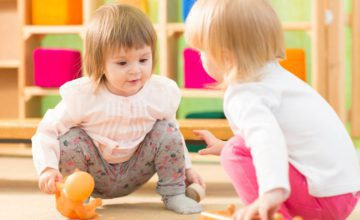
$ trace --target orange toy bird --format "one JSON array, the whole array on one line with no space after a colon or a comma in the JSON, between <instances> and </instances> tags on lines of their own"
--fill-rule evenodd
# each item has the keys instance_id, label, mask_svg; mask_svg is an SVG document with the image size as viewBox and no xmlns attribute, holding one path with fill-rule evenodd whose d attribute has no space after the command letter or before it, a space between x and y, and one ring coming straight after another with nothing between
<instances>
[{"instance_id":1,"label":"orange toy bird","mask_svg":"<svg viewBox=\"0 0 360 220\"><path fill-rule=\"evenodd\" d=\"M95 212L95 208L102 205L102 200L97 198L92 200L87 204L83 204L85 200L90 197L95 185L93 177L89 173L81 171L76 171L67 177L64 183L57 182L56 187L57 187L56 198L56 207L59 212L64 216L73 219L97 219L99 215Z\"/></svg>"}]
</instances>

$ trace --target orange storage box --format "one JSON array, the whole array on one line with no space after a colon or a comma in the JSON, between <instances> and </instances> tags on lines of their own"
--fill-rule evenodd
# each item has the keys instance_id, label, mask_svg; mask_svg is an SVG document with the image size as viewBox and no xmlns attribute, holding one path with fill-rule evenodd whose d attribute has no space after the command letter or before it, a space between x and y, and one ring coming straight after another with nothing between
<instances>
[{"instance_id":1,"label":"orange storage box","mask_svg":"<svg viewBox=\"0 0 360 220\"><path fill-rule=\"evenodd\" d=\"M307 81L306 76L306 62L305 51L302 49L298 49L292 48L290 49L286 49L286 59L281 61L280 64L286 69L304 81Z\"/></svg>"},{"instance_id":2,"label":"orange storage box","mask_svg":"<svg viewBox=\"0 0 360 220\"><path fill-rule=\"evenodd\" d=\"M32 25L72 25L82 24L82 0L32 0Z\"/></svg>"}]
</instances>

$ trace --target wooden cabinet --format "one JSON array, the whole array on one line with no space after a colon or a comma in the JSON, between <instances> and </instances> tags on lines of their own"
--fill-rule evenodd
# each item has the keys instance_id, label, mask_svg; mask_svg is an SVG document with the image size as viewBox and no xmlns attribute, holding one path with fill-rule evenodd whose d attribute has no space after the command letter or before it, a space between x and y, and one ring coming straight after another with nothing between
<instances>
[{"instance_id":1,"label":"wooden cabinet","mask_svg":"<svg viewBox=\"0 0 360 220\"><path fill-rule=\"evenodd\" d=\"M1 103L0 114L0 118L19 117L18 98L18 73L20 61L20 47L19 43L20 39L20 31L18 15L18 5L16 0L0 0L0 97Z\"/></svg>"}]
</instances>

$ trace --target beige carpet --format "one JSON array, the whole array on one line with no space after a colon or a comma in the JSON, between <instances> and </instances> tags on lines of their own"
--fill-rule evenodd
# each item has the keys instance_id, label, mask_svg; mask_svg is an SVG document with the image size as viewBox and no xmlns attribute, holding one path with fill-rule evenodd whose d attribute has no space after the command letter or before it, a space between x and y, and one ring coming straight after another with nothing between
<instances>
[{"instance_id":1,"label":"beige carpet","mask_svg":"<svg viewBox=\"0 0 360 220\"><path fill-rule=\"evenodd\" d=\"M37 188L36 177L33 168L32 162L30 158L18 158L0 157L0 219L13 220L21 220L25 219L32 220L42 220L65 219L55 210L55 201L54 196L40 193ZM126 197L109 200L104 200L104 206L97 210L103 220L117 220L121 219L130 220L197 220L200 215L179 215L169 211L165 210L159 197L155 192L155 188L156 176L151 181L138 191ZM207 196L201 203L204 210L225 209L228 203L233 203L240 206L239 201L227 177L218 163L212 158L205 161L197 160L194 164L195 169L203 171L201 172L208 185ZM360 220L360 204L349 219L356 220Z\"/></svg>"}]
</instances>

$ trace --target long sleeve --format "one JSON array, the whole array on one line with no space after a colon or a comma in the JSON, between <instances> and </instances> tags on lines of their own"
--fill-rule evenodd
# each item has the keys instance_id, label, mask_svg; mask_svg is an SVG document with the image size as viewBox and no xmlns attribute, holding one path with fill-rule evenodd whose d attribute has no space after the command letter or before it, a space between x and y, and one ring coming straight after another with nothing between
<instances>
[{"instance_id":1,"label":"long sleeve","mask_svg":"<svg viewBox=\"0 0 360 220\"><path fill-rule=\"evenodd\" d=\"M47 111L40 124L35 134L32 138L32 149L33 159L37 173L40 174L45 168L50 167L58 170L58 166L60 157L60 150L58 141L58 137L62 134L66 132L69 128L76 124L74 120L70 116L67 112L64 102L60 102L55 108Z\"/></svg>"},{"instance_id":2,"label":"long sleeve","mask_svg":"<svg viewBox=\"0 0 360 220\"><path fill-rule=\"evenodd\" d=\"M40 175L43 170L48 167L58 169L58 167L60 156L60 149L58 139L58 137L67 132L71 127L76 126L79 122L79 120L74 118L75 112L79 110L76 104L70 105L70 99L74 96L65 94L64 93L63 89L60 89L60 93L63 99L59 103L54 109L48 110L39 125L37 130L35 134L32 138L32 151L34 164L38 175Z\"/></svg>"},{"instance_id":3,"label":"long sleeve","mask_svg":"<svg viewBox=\"0 0 360 220\"><path fill-rule=\"evenodd\" d=\"M272 95L264 92L261 88L244 86L243 88L235 91L228 95L226 103L227 116L229 117L230 121L237 129L235 133L241 135L250 149L252 154L253 159L259 186L259 196L275 188L281 188L285 190L289 196L290 190L288 175L288 153L285 139L281 129L272 111L278 103Z\"/></svg>"}]
</instances>

